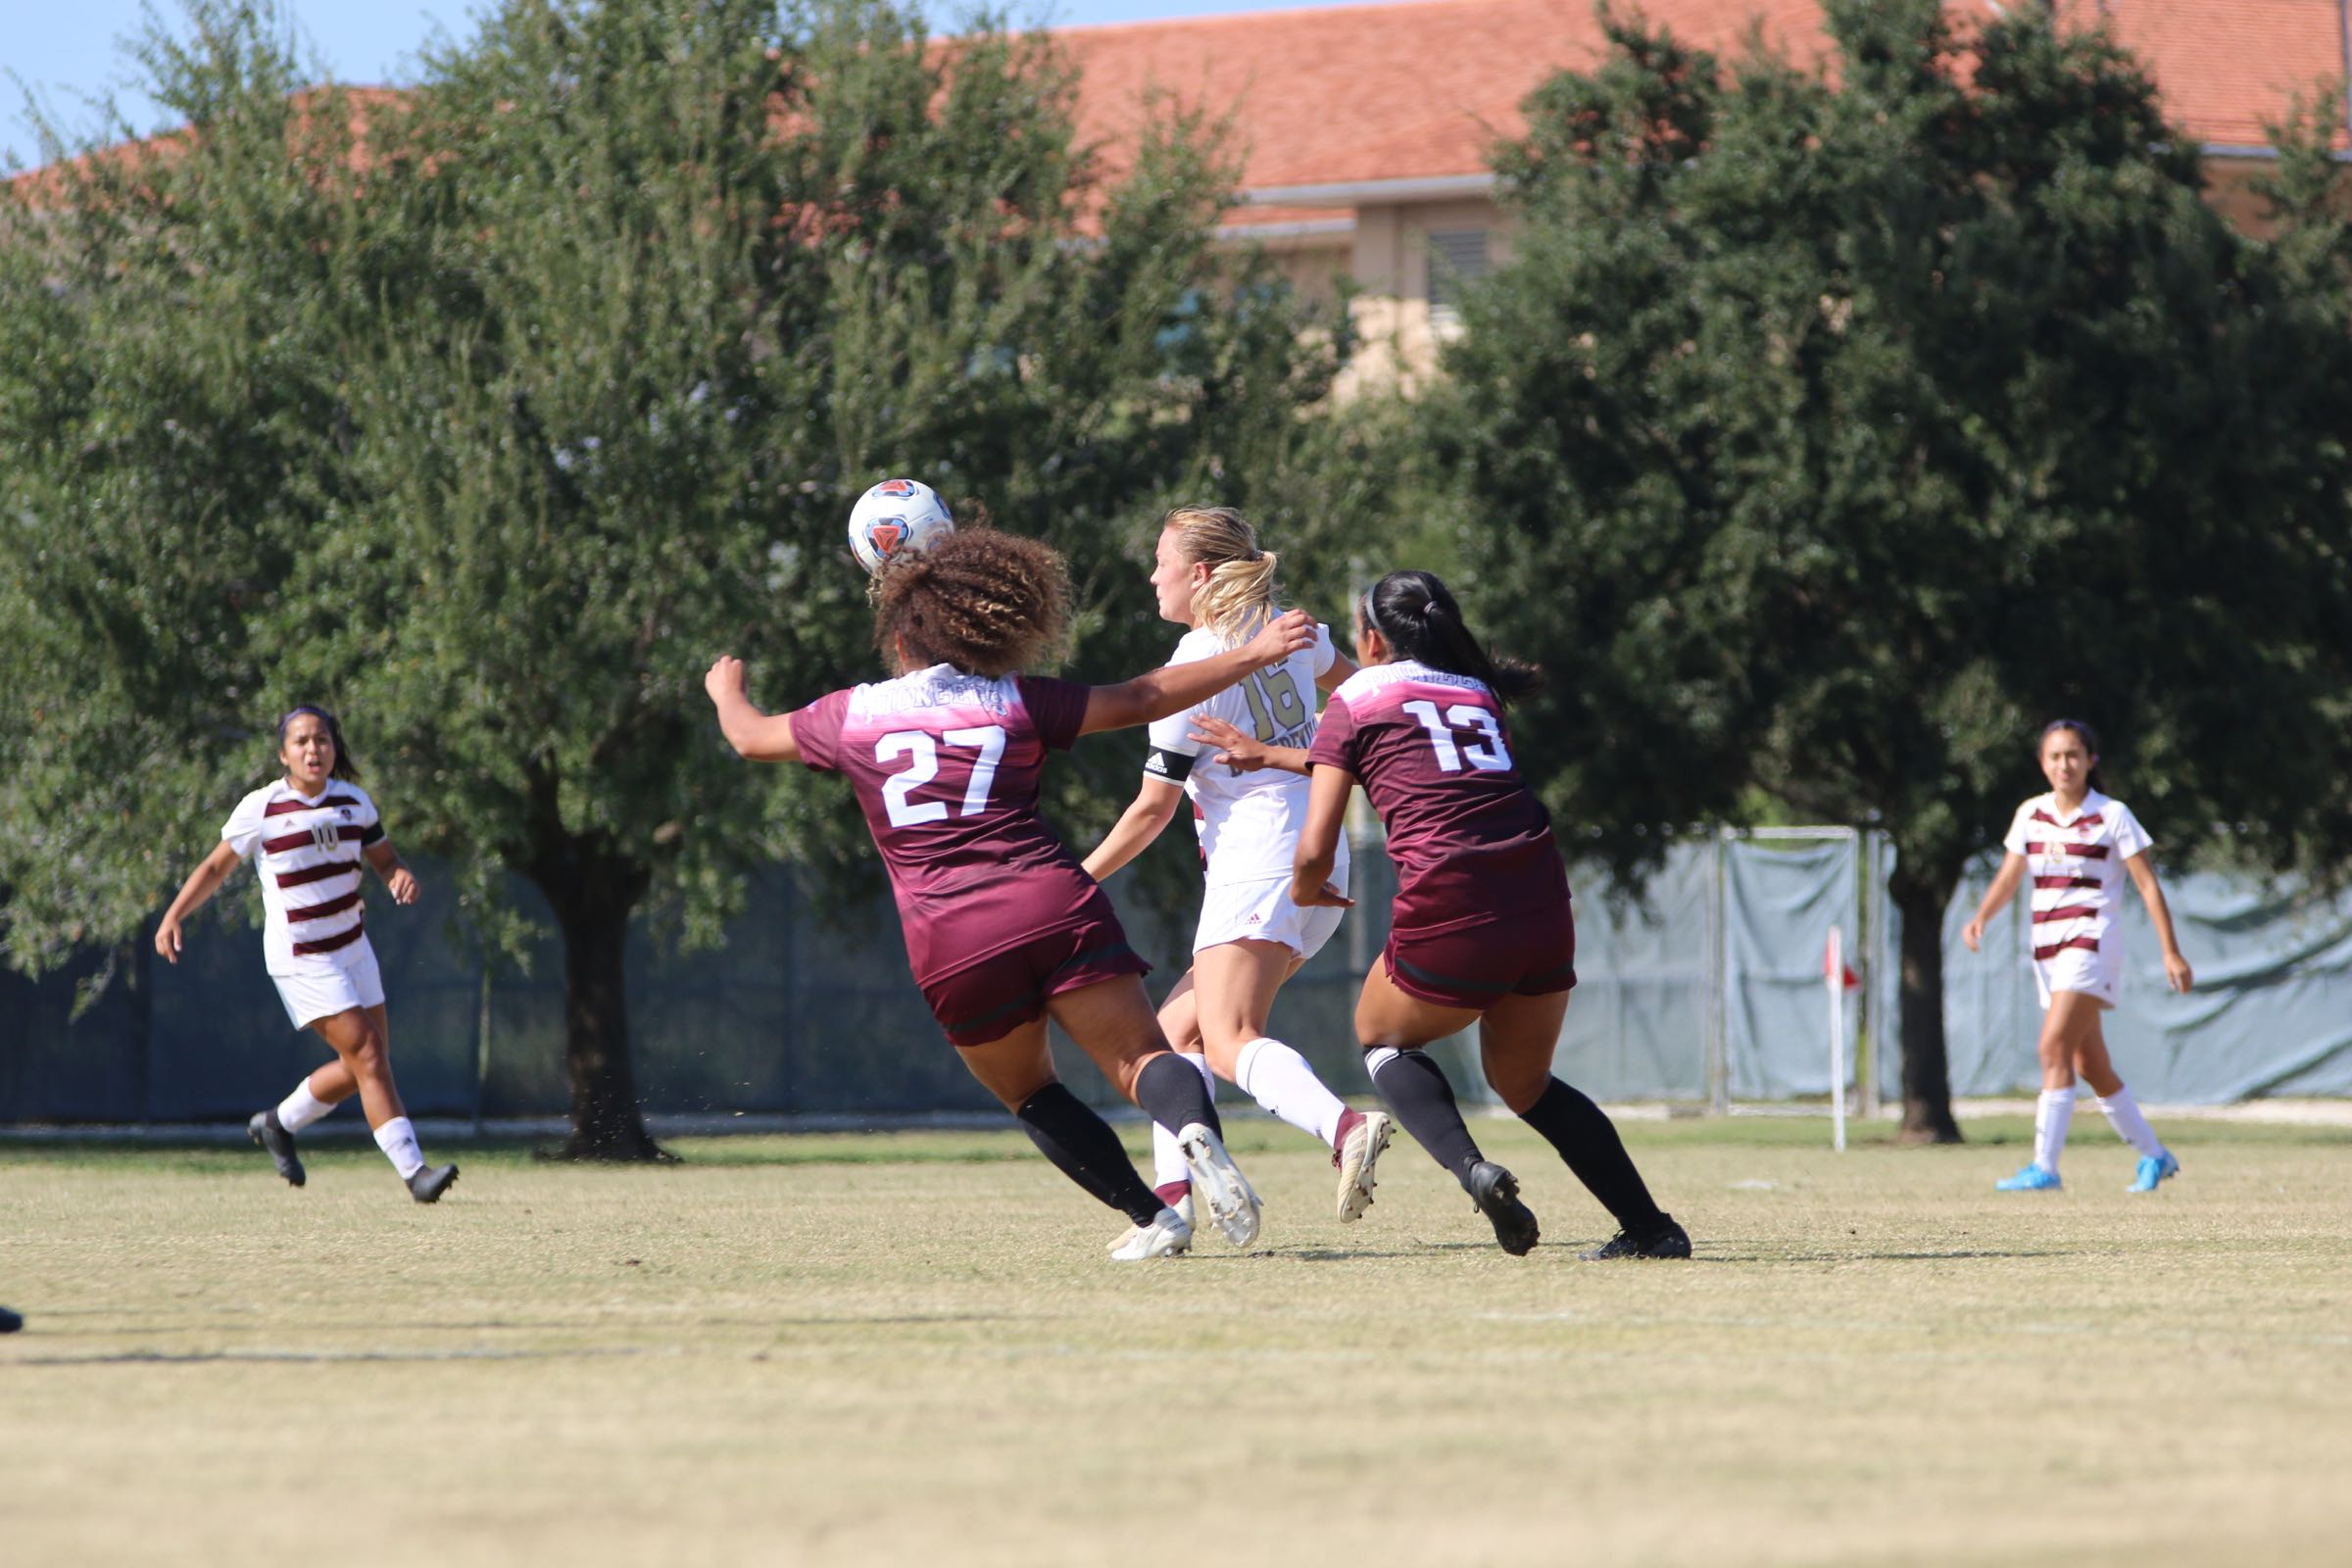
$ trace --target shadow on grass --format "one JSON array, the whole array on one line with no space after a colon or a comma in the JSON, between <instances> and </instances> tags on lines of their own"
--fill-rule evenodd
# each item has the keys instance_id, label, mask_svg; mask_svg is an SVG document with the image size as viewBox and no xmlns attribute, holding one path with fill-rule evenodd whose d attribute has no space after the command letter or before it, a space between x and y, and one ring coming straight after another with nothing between
<instances>
[{"instance_id":1,"label":"shadow on grass","mask_svg":"<svg viewBox=\"0 0 2352 1568\"><path fill-rule=\"evenodd\" d=\"M398 1351L314 1351L266 1349L172 1352L144 1350L54 1355L10 1356L4 1364L69 1366L232 1363L316 1363L525 1361L636 1355L643 1352L635 1348L595 1348L572 1349L476 1349Z\"/></svg>"}]
</instances>

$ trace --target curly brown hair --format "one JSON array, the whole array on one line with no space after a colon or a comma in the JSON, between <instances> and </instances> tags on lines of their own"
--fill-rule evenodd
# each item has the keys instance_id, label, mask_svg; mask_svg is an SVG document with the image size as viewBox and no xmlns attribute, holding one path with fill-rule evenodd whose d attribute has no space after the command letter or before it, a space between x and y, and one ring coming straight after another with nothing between
<instances>
[{"instance_id":1,"label":"curly brown hair","mask_svg":"<svg viewBox=\"0 0 2352 1568\"><path fill-rule=\"evenodd\" d=\"M875 645L887 663L895 660L900 639L913 658L928 663L944 662L966 673L993 678L1020 671L1049 659L1058 650L1069 616L1070 585L1063 557L1043 543L983 526L961 528L926 549L902 552L888 559L875 580Z\"/></svg>"}]
</instances>

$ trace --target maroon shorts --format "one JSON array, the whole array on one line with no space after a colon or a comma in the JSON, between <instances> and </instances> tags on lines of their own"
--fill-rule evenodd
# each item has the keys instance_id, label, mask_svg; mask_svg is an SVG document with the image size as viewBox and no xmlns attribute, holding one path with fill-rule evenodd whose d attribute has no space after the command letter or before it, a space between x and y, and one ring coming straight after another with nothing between
<instances>
[{"instance_id":1,"label":"maroon shorts","mask_svg":"<svg viewBox=\"0 0 2352 1568\"><path fill-rule=\"evenodd\" d=\"M1149 974L1152 966L1134 952L1105 900L1102 913L1089 912L1077 922L1041 933L1009 949L920 985L927 1004L952 1043L959 1048L986 1045L1044 1015L1051 997L1121 976Z\"/></svg>"},{"instance_id":2,"label":"maroon shorts","mask_svg":"<svg viewBox=\"0 0 2352 1568\"><path fill-rule=\"evenodd\" d=\"M1385 969L1398 989L1419 1000L1446 1007L1483 1010L1509 995L1533 996L1567 991L1575 987L1575 931L1571 905L1565 900L1552 908L1490 917L1433 933L1392 929L1384 954Z\"/></svg>"}]
</instances>

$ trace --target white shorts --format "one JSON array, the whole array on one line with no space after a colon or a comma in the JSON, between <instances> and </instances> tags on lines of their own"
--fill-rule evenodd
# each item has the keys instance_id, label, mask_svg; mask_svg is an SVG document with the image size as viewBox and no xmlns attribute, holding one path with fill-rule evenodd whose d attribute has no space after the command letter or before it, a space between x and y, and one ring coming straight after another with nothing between
<instances>
[{"instance_id":1,"label":"white shorts","mask_svg":"<svg viewBox=\"0 0 2352 1568\"><path fill-rule=\"evenodd\" d=\"M378 965L370 944L364 938L353 947L351 959L331 971L294 975L271 975L294 1028L301 1030L317 1021L353 1008L363 1008L383 1004L384 995Z\"/></svg>"},{"instance_id":2,"label":"white shorts","mask_svg":"<svg viewBox=\"0 0 2352 1568\"><path fill-rule=\"evenodd\" d=\"M2033 965L2040 1004L2045 1010L2050 1006L2054 992L2082 993L2092 997L2103 1008L2116 1006L2122 967L2121 942L2113 934L2100 936L2098 949L2065 948L2048 959L2034 959Z\"/></svg>"},{"instance_id":3,"label":"white shorts","mask_svg":"<svg viewBox=\"0 0 2352 1568\"><path fill-rule=\"evenodd\" d=\"M1336 932L1346 911L1336 907L1298 906L1290 899L1291 878L1283 877L1208 887L1204 895L1193 952L1239 941L1252 940L1282 943L1302 958L1311 958ZM1348 866L1341 865L1330 878L1344 895L1348 888Z\"/></svg>"}]
</instances>

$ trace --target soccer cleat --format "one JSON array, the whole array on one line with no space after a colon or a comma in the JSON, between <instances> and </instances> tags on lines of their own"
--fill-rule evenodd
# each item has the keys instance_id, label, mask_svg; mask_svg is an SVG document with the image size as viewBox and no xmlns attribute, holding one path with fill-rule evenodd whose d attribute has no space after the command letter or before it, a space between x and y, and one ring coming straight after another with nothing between
<instances>
[{"instance_id":1,"label":"soccer cleat","mask_svg":"<svg viewBox=\"0 0 2352 1568\"><path fill-rule=\"evenodd\" d=\"M2062 1189L2062 1182L2058 1174L2035 1163L2028 1163L2011 1176L1996 1182L1996 1190L2009 1192L2028 1191L2053 1191Z\"/></svg>"},{"instance_id":2,"label":"soccer cleat","mask_svg":"<svg viewBox=\"0 0 2352 1568\"><path fill-rule=\"evenodd\" d=\"M1185 1241L1174 1251L1189 1250L1190 1234L1195 1225L1196 1211L1190 1190L1174 1205L1168 1205L1179 1217L1187 1233ZM1108 1247L1113 1257L1122 1260L1132 1260L1122 1251L1150 1227L1132 1226Z\"/></svg>"},{"instance_id":3,"label":"soccer cleat","mask_svg":"<svg viewBox=\"0 0 2352 1568\"><path fill-rule=\"evenodd\" d=\"M24 1320L21 1315L9 1309L0 1306L0 1334L13 1333L22 1329Z\"/></svg>"},{"instance_id":4,"label":"soccer cleat","mask_svg":"<svg viewBox=\"0 0 2352 1568\"><path fill-rule=\"evenodd\" d=\"M274 1107L256 1114L249 1120L248 1130L253 1142L266 1150L272 1157L277 1173L293 1187L300 1188L306 1184L306 1173L297 1153L294 1135L283 1127Z\"/></svg>"},{"instance_id":5,"label":"soccer cleat","mask_svg":"<svg viewBox=\"0 0 2352 1568\"><path fill-rule=\"evenodd\" d=\"M408 1179L407 1184L415 1200L420 1203L435 1203L457 1178L460 1169L453 1163L439 1166L425 1166Z\"/></svg>"},{"instance_id":6,"label":"soccer cleat","mask_svg":"<svg viewBox=\"0 0 2352 1568\"><path fill-rule=\"evenodd\" d=\"M1624 1258L1664 1259L1689 1259L1691 1255L1691 1245L1686 1230L1669 1215L1662 1215L1658 1223L1639 1235L1621 1228L1608 1242L1579 1254L1586 1261L1605 1261Z\"/></svg>"},{"instance_id":7,"label":"soccer cleat","mask_svg":"<svg viewBox=\"0 0 2352 1568\"><path fill-rule=\"evenodd\" d=\"M1466 1186L1478 1210L1488 1218L1504 1252L1514 1256L1523 1256L1537 1245L1541 1230L1536 1216L1520 1201L1515 1177L1505 1168L1491 1161L1481 1160L1472 1165Z\"/></svg>"},{"instance_id":8,"label":"soccer cleat","mask_svg":"<svg viewBox=\"0 0 2352 1568\"><path fill-rule=\"evenodd\" d=\"M1194 1122L1179 1130L1176 1138L1199 1199L1206 1202L1211 1220L1231 1245L1247 1248L1257 1238L1261 1200L1234 1163L1217 1134L1204 1124Z\"/></svg>"},{"instance_id":9,"label":"soccer cleat","mask_svg":"<svg viewBox=\"0 0 2352 1568\"><path fill-rule=\"evenodd\" d=\"M2126 1190L2132 1193L2145 1193L2154 1191L2162 1181L2179 1174L2180 1167L2176 1157L2167 1150L2154 1156L2143 1156L2137 1163L2135 1178Z\"/></svg>"},{"instance_id":10,"label":"soccer cleat","mask_svg":"<svg viewBox=\"0 0 2352 1568\"><path fill-rule=\"evenodd\" d=\"M1126 1262L1180 1255L1190 1250L1193 1235L1192 1228L1187 1219L1174 1208L1163 1206L1151 1225L1134 1227L1110 1250L1111 1260Z\"/></svg>"},{"instance_id":11,"label":"soccer cleat","mask_svg":"<svg viewBox=\"0 0 2352 1568\"><path fill-rule=\"evenodd\" d=\"M1333 1162L1339 1171L1337 1213L1341 1222L1351 1222L1361 1217L1373 1200L1375 1163L1392 1139L1393 1121L1386 1113L1349 1113L1354 1119L1347 1126L1335 1150Z\"/></svg>"}]
</instances>

